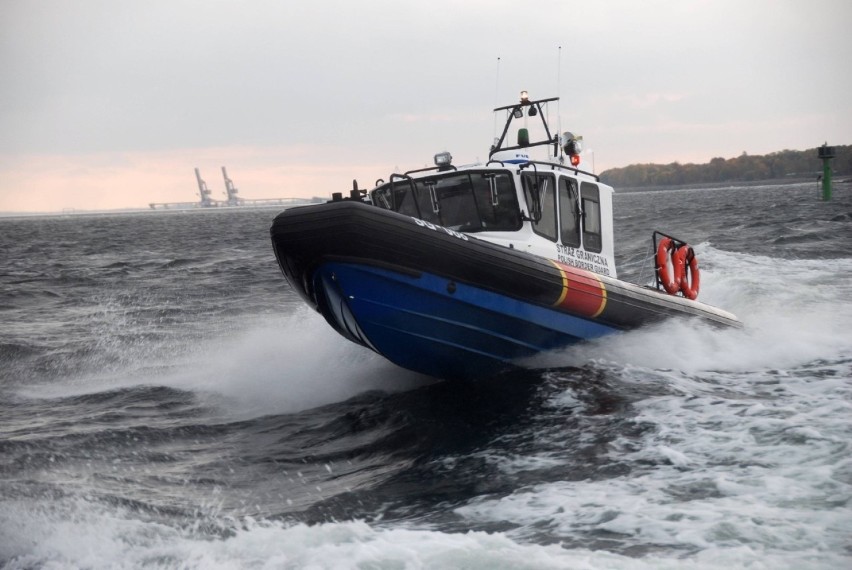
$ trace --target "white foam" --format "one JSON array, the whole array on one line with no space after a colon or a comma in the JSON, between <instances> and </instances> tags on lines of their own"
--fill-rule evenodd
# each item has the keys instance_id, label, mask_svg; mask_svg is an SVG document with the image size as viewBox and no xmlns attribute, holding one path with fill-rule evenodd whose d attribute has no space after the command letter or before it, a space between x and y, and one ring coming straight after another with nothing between
<instances>
[{"instance_id":1,"label":"white foam","mask_svg":"<svg viewBox=\"0 0 852 570\"><path fill-rule=\"evenodd\" d=\"M31 504L0 503L0 560L10 570L38 567L56 569L86 568L90 569L169 568L216 570L235 569L317 569L411 568L444 570L450 568L524 570L622 568L626 569L679 568L681 561L666 559L645 561L602 551L568 550L556 545L545 546L522 544L501 533L470 532L457 534L414 529L376 527L360 521L308 525L246 519L239 521L199 521L184 528L176 528L154 522L139 520L120 509L109 509L82 499L68 500L34 511ZM199 534L199 523L222 528L221 535ZM708 563L707 568L719 567Z\"/></svg>"},{"instance_id":2,"label":"white foam","mask_svg":"<svg viewBox=\"0 0 852 570\"><path fill-rule=\"evenodd\" d=\"M455 512L473 523L505 521L519 525L509 536L523 540L549 533L555 537L604 536L626 548L653 545L695 553L686 564L728 561L738 568L815 568L849 566L852 488L852 346L848 323L852 321L852 260L783 260L718 251L705 244L701 252L706 286L701 293L704 301L736 312L746 325L742 330L721 330L684 321L673 321L591 342L545 356L548 366L596 366L619 380L618 391L629 392L632 384L643 397L631 404L630 422L642 427L610 442L610 459L631 469L623 476L575 482L549 482L522 488L502 498L478 497ZM551 406L577 412L573 390L550 399ZM513 475L521 465L535 470L535 456L498 466Z\"/></svg>"},{"instance_id":3,"label":"white foam","mask_svg":"<svg viewBox=\"0 0 852 570\"><path fill-rule=\"evenodd\" d=\"M796 368L818 360L843 360L852 357L852 339L849 329L852 315L852 259L830 260L787 260L725 252L704 243L697 248L702 260L702 301L735 313L743 322L745 328L722 330L688 320L670 320L659 324L581 344L532 359L530 367L581 366L591 361L603 361L655 370L673 369L689 374L711 371L743 371Z\"/></svg>"},{"instance_id":4,"label":"white foam","mask_svg":"<svg viewBox=\"0 0 852 570\"><path fill-rule=\"evenodd\" d=\"M378 390L391 392L408 390L435 381L399 368L367 349L356 345L342 338L317 314L299 311L293 316L260 323L227 339L217 339L199 355L200 361L187 373L157 380L168 385L217 394L224 398L223 404L233 413L245 417L276 413L290 413L344 400L369 390Z\"/></svg>"},{"instance_id":5,"label":"white foam","mask_svg":"<svg viewBox=\"0 0 852 570\"><path fill-rule=\"evenodd\" d=\"M507 521L521 526L510 535L521 540L547 532L555 537L605 537L608 542L639 548L650 545L676 552L694 552L694 560L718 562L725 559L735 561L737 567L796 568L823 567L831 561L842 561L850 515L842 509L828 510L800 505L793 508L785 507L770 477L757 479L750 485L729 482L724 469L678 478L657 470L649 470L646 474L600 481L561 482L537 485L517 492L498 500L481 500L457 509L456 513L471 521ZM700 497L690 500L674 496L676 486L686 487L690 485L717 487L722 496ZM783 491L791 488L786 481L781 481ZM668 558L657 554L648 559ZM776 500L766 500L771 493ZM768 490L761 486L770 483Z\"/></svg>"},{"instance_id":6,"label":"white foam","mask_svg":"<svg viewBox=\"0 0 852 570\"><path fill-rule=\"evenodd\" d=\"M642 494L625 500L623 505L613 506L613 498L582 484L565 484L538 491L537 502L526 501L529 495L514 495L512 501L501 501L499 510L510 520L549 517L579 529L594 524L617 535L631 535L657 545L675 535L681 543L699 545L704 549L690 556L677 551L635 558L604 551L548 545L525 544L504 533L448 533L405 527L386 528L357 521L311 525L245 519L195 520L180 528L143 520L121 508L111 508L82 499L65 499L33 510L31 502L23 504L7 501L0 503L0 559L6 570L45 568L56 570L87 568L92 570L153 568L194 570L267 569L316 569L414 568L423 570L457 568L476 570L620 569L631 570L696 568L701 569L757 568L764 569L843 567L845 557L824 552L820 536L805 531L788 552L772 551L759 543L770 543L777 524L764 529L755 526L755 543L747 546L726 538L742 516L727 520L724 513L708 513L699 502L687 509L668 508L673 520L663 527L652 518L661 508ZM719 544L708 543L705 534L715 535ZM612 517L612 508L632 514ZM200 528L219 528L218 532L203 534ZM768 517L773 513L755 512L754 518ZM633 489L628 486L622 499ZM678 523L686 518L688 527ZM642 513L648 507L651 517Z\"/></svg>"},{"instance_id":7,"label":"white foam","mask_svg":"<svg viewBox=\"0 0 852 570\"><path fill-rule=\"evenodd\" d=\"M126 370L90 373L58 382L21 386L16 392L29 398L52 398L76 396L139 386L165 386L197 392L209 404L220 407L229 417L242 419L269 414L290 413L344 400L373 389L388 392L404 391L434 382L434 380L400 368L366 349L346 340L332 330L318 313L301 309L291 315L247 321L242 329L232 331L212 330L205 343L173 347L171 351L162 355L162 369L151 371L151 356L147 351L139 357L145 362L134 362L129 355Z\"/></svg>"}]
</instances>

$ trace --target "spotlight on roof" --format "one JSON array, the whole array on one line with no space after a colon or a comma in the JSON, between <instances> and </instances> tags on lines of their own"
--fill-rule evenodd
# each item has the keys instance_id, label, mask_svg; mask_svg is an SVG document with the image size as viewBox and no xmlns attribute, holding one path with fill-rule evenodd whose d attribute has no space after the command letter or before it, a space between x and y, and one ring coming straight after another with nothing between
<instances>
[{"instance_id":1,"label":"spotlight on roof","mask_svg":"<svg viewBox=\"0 0 852 570\"><path fill-rule=\"evenodd\" d=\"M452 162L452 157L450 152L444 151L434 155L434 161L435 165L441 169L445 169L450 167Z\"/></svg>"}]
</instances>

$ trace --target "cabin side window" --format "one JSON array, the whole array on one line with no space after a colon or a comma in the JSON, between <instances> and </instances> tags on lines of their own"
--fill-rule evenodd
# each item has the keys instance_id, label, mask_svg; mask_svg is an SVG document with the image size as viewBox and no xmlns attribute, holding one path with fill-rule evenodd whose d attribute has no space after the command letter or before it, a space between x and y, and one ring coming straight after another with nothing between
<instances>
[{"instance_id":1,"label":"cabin side window","mask_svg":"<svg viewBox=\"0 0 852 570\"><path fill-rule=\"evenodd\" d=\"M600 197L598 186L591 183L583 182L581 186L582 216L582 232L584 249L590 252L599 253L602 251L601 218Z\"/></svg>"},{"instance_id":2,"label":"cabin side window","mask_svg":"<svg viewBox=\"0 0 852 570\"><path fill-rule=\"evenodd\" d=\"M556 198L556 189L554 176L550 174L543 174L532 172L525 172L522 176L523 189L529 211L529 215L533 220L533 228L534 232L553 241L557 241Z\"/></svg>"},{"instance_id":3,"label":"cabin side window","mask_svg":"<svg viewBox=\"0 0 852 570\"><path fill-rule=\"evenodd\" d=\"M579 202L577 192L577 184L574 179L566 177L561 177L559 184L559 207L561 227L560 235L562 244L572 247L580 247L580 215Z\"/></svg>"}]
</instances>

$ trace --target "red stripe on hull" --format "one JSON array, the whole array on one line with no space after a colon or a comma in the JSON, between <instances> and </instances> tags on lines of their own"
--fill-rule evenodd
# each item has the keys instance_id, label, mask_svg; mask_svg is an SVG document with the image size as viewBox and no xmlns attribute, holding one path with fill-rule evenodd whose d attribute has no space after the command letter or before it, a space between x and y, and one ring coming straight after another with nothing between
<instances>
[{"instance_id":1,"label":"red stripe on hull","mask_svg":"<svg viewBox=\"0 0 852 570\"><path fill-rule=\"evenodd\" d=\"M607 294L605 286L596 274L558 262L551 261L559 269L562 279L562 293L553 305L569 312L588 317L597 318L604 310L607 303Z\"/></svg>"}]
</instances>

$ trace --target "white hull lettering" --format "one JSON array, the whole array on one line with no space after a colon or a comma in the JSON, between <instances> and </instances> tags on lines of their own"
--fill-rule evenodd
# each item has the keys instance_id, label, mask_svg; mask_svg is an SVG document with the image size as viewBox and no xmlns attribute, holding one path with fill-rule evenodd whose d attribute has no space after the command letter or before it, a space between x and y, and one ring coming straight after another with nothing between
<instances>
[{"instance_id":1,"label":"white hull lettering","mask_svg":"<svg viewBox=\"0 0 852 570\"><path fill-rule=\"evenodd\" d=\"M581 249L571 247L557 244L557 261L573 267L590 271L601 275L610 276L609 259L605 256L588 252Z\"/></svg>"},{"instance_id":2,"label":"white hull lettering","mask_svg":"<svg viewBox=\"0 0 852 570\"><path fill-rule=\"evenodd\" d=\"M436 225L424 220L413 217L410 218L418 225L427 228L434 231L442 231L449 235L468 242L468 236L460 232L441 226Z\"/></svg>"}]
</instances>

